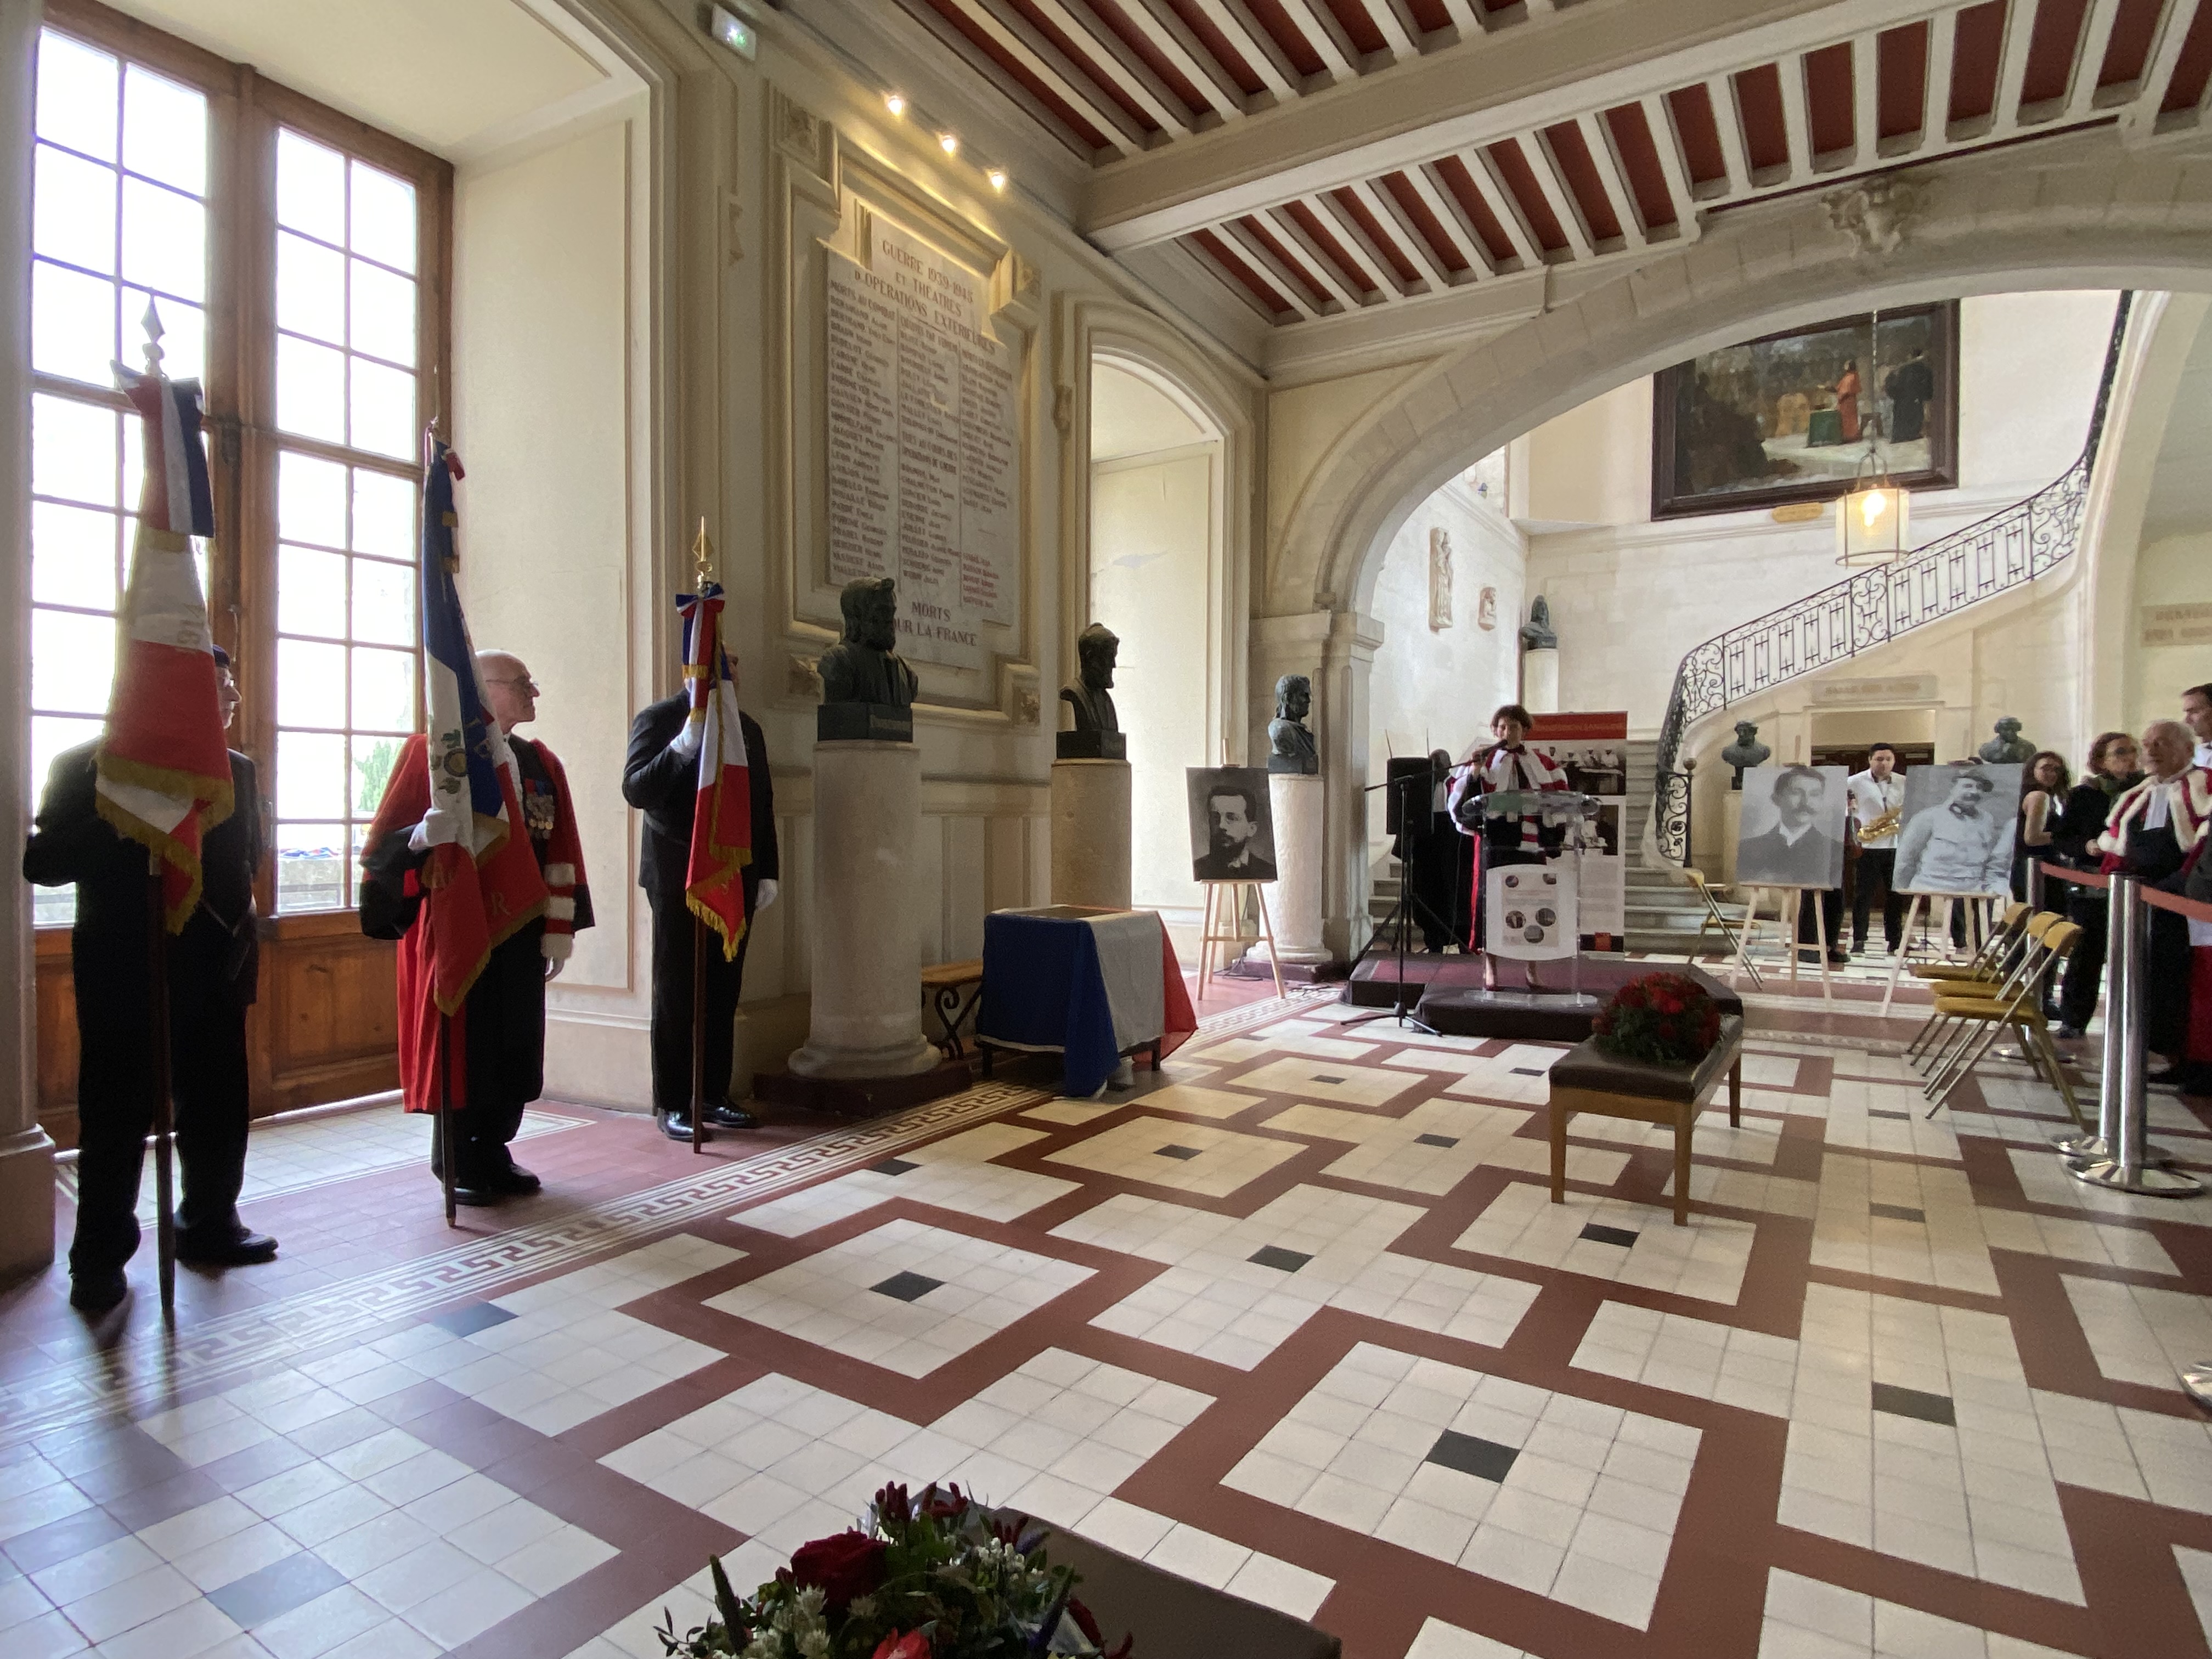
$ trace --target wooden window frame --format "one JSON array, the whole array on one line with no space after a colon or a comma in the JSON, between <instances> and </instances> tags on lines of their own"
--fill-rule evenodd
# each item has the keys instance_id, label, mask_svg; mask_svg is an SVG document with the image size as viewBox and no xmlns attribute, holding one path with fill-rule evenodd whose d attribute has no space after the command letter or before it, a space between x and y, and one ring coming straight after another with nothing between
<instances>
[{"instance_id":1,"label":"wooden window frame","mask_svg":"<svg viewBox=\"0 0 2212 1659\"><path fill-rule=\"evenodd\" d=\"M243 700L233 742L255 761L271 819L276 793L277 456L284 448L420 479L419 459L383 458L281 432L276 425L276 164L277 130L283 126L405 179L416 189L418 416L434 416L451 380L453 170L444 160L231 61L91 0L47 0L42 25L198 89L208 98L210 138L205 398L217 532L210 550L208 599L214 635L235 662ZM317 939L354 933L350 908L276 914L275 857L256 876L257 902L264 937ZM33 376L33 391L63 391L82 400L82 386ZM416 674L415 729L421 730L422 691Z\"/></svg>"}]
</instances>

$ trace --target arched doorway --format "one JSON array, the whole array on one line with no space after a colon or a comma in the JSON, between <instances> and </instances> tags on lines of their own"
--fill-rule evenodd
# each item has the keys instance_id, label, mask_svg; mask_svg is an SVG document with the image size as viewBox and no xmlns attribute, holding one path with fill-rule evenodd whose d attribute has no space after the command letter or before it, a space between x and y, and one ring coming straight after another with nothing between
<instances>
[{"instance_id":1,"label":"arched doorway","mask_svg":"<svg viewBox=\"0 0 2212 1659\"><path fill-rule=\"evenodd\" d=\"M2212 286L2212 243L2204 216L2211 191L2152 155L2111 156L2063 140L2023 155L1977 158L1927 169L1928 207L1899 246L1877 252L1835 229L1820 200L1802 197L1717 218L1696 240L1516 326L1431 360L1345 429L1305 482L1270 556L1268 589L1255 613L1273 620L1309 611L1328 617L1308 624L1314 637L1371 638L1375 586L1394 538L1432 491L1481 456L1612 388L1710 347L1842 312L1954 296L2058 289L2139 289L2199 293ZM1339 781L1330 798L1323 908L1329 945L1349 954L1364 936L1367 886L1364 814L1355 788L1369 770L1367 721L1333 721L1322 733L1324 773ZM1364 706L1369 662L1358 650L1342 653L1345 707ZM2100 637L2118 624L2100 583L2087 625ZM2073 205L2056 216L2046 204L2062 194Z\"/></svg>"},{"instance_id":2,"label":"arched doorway","mask_svg":"<svg viewBox=\"0 0 2212 1659\"><path fill-rule=\"evenodd\" d=\"M1090 616L1121 636L1115 697L1132 762L1132 898L1139 907L1161 909L1176 921L1194 919L1203 897L1189 871L1183 769L1218 763L1224 675L1221 614L1224 554L1224 436L1200 404L1164 374L1135 359L1100 352L1093 356L1091 376L1089 566Z\"/></svg>"}]
</instances>

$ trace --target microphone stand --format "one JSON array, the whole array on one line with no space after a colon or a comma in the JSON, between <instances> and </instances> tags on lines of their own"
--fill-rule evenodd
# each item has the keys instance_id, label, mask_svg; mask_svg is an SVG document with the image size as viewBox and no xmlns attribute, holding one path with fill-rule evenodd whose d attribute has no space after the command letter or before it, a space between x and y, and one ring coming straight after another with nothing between
<instances>
[{"instance_id":1,"label":"microphone stand","mask_svg":"<svg viewBox=\"0 0 2212 1659\"><path fill-rule=\"evenodd\" d=\"M1382 1018L1395 1017L1401 1026L1409 1026L1426 1035L1441 1036L1439 1031L1419 1019L1409 1008L1406 971L1408 937L1413 922L1410 907L1413 902L1413 872L1410 863L1401 861L1401 892L1384 927L1396 930L1395 979L1393 1007L1340 1023L1340 1030L1353 1029ZM1417 793L1410 786L1418 785L1423 797L1434 788L1433 775L1424 772L1363 787L1362 794L1381 788L1397 789L1401 831L1410 848L1417 837L1410 827ZM1376 936L1372 934L1352 964L1354 973L1373 948ZM1419 799L1423 818L1431 816L1428 799ZM1425 841L1427 831L1419 834Z\"/></svg>"}]
</instances>

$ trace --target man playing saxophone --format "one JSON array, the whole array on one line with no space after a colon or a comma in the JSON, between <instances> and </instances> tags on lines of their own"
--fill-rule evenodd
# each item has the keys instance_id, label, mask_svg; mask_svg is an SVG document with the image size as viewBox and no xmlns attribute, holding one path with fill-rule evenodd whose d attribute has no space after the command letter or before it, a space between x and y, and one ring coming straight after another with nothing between
<instances>
[{"instance_id":1,"label":"man playing saxophone","mask_svg":"<svg viewBox=\"0 0 2212 1659\"><path fill-rule=\"evenodd\" d=\"M1848 779L1849 817L1859 851L1853 885L1853 955L1865 952L1872 898L1878 887L1882 896L1885 938L1888 951L1893 954L1899 948L1905 904L1893 889L1899 830L1905 793L1903 776L1896 771L1896 751L1891 744L1878 742L1870 748L1868 768Z\"/></svg>"}]
</instances>

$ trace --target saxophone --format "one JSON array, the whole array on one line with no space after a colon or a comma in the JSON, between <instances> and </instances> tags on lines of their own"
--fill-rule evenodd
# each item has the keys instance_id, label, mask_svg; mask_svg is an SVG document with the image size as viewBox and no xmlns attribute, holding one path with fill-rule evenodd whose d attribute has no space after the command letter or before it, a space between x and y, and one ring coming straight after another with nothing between
<instances>
[{"instance_id":1,"label":"saxophone","mask_svg":"<svg viewBox=\"0 0 2212 1659\"><path fill-rule=\"evenodd\" d=\"M1897 809L1888 809L1870 823L1861 827L1858 834L1863 842L1868 839L1889 836L1897 830L1900 823L1900 811Z\"/></svg>"}]
</instances>

